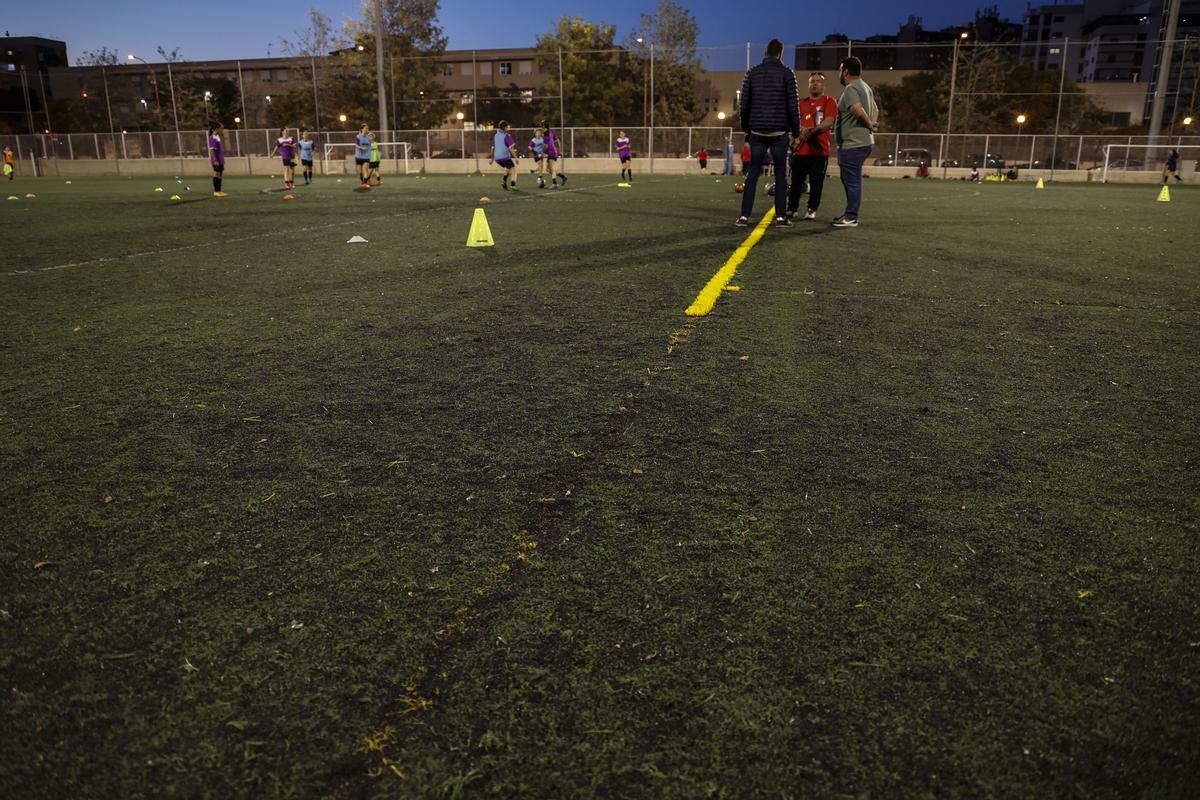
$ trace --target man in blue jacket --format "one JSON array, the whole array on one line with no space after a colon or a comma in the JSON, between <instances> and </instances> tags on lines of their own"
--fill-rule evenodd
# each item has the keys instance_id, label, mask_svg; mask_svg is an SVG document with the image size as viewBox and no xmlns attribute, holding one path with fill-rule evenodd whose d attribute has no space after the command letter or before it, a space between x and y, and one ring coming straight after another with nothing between
<instances>
[{"instance_id":1,"label":"man in blue jacket","mask_svg":"<svg viewBox=\"0 0 1200 800\"><path fill-rule=\"evenodd\" d=\"M774 224L778 227L791 227L791 221L786 215L787 189L786 168L791 139L799 136L798 91L794 73L782 63L783 43L775 38L768 44L763 62L747 72L741 91L740 112L741 124L751 148L751 163L742 199L741 215L735 224L746 227L753 209L757 183L768 151L776 168L775 208Z\"/></svg>"}]
</instances>

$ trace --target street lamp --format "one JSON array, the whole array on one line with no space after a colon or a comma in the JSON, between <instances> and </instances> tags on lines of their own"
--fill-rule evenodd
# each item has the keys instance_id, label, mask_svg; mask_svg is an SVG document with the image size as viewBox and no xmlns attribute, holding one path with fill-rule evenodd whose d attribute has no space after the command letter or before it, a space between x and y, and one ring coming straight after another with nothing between
<instances>
[{"instance_id":1,"label":"street lamp","mask_svg":"<svg viewBox=\"0 0 1200 800\"><path fill-rule=\"evenodd\" d=\"M339 114L338 119L340 123L346 123L348 118L346 114Z\"/></svg>"},{"instance_id":2,"label":"street lamp","mask_svg":"<svg viewBox=\"0 0 1200 800\"><path fill-rule=\"evenodd\" d=\"M458 112L456 115L456 119L459 121L463 121L465 118L465 114L462 112Z\"/></svg>"},{"instance_id":3,"label":"street lamp","mask_svg":"<svg viewBox=\"0 0 1200 800\"><path fill-rule=\"evenodd\" d=\"M717 115L718 120L723 121L727 118L727 113L723 111L719 111Z\"/></svg>"},{"instance_id":4,"label":"street lamp","mask_svg":"<svg viewBox=\"0 0 1200 800\"><path fill-rule=\"evenodd\" d=\"M234 118L234 122L235 124L239 124L243 121L242 120L240 116L235 116Z\"/></svg>"},{"instance_id":5,"label":"street lamp","mask_svg":"<svg viewBox=\"0 0 1200 800\"><path fill-rule=\"evenodd\" d=\"M206 118L211 116L209 106L209 102L211 98L211 92L206 90L204 93L204 98L206 113Z\"/></svg>"},{"instance_id":6,"label":"street lamp","mask_svg":"<svg viewBox=\"0 0 1200 800\"><path fill-rule=\"evenodd\" d=\"M1193 124L1194 120L1193 116L1186 116L1182 121L1183 126L1189 126Z\"/></svg>"},{"instance_id":7,"label":"street lamp","mask_svg":"<svg viewBox=\"0 0 1200 800\"><path fill-rule=\"evenodd\" d=\"M151 80L155 90L156 102L156 111L161 111L161 105L157 83L156 75L153 69L150 68ZM150 67L150 64L145 60L131 53L127 55L127 60L140 62Z\"/></svg>"}]
</instances>

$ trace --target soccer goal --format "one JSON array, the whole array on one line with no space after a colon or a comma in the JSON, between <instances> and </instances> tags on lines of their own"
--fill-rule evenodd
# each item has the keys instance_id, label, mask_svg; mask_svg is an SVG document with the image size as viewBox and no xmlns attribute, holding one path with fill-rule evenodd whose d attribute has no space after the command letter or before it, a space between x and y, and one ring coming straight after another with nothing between
<instances>
[{"instance_id":1,"label":"soccer goal","mask_svg":"<svg viewBox=\"0 0 1200 800\"><path fill-rule=\"evenodd\" d=\"M1102 181L1107 182L1110 172L1135 171L1161 172L1172 151L1177 150L1179 154L1179 173L1182 178L1189 179L1194 176L1200 156L1200 145L1152 145L1130 144L1107 144L1103 146L1104 162Z\"/></svg>"},{"instance_id":2,"label":"soccer goal","mask_svg":"<svg viewBox=\"0 0 1200 800\"><path fill-rule=\"evenodd\" d=\"M411 155L412 147L410 142L378 142L381 159L381 169L391 165L395 174L410 174L414 171L420 171L413 168ZM346 172L353 173L353 159L356 145L351 143L331 143L324 145L324 158L326 162L335 161L349 162L350 167Z\"/></svg>"}]
</instances>

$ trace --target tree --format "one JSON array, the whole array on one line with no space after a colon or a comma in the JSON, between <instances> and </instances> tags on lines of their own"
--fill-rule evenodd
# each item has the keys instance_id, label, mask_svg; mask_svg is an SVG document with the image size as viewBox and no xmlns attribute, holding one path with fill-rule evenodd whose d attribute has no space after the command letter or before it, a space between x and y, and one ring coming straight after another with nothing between
<instances>
[{"instance_id":1,"label":"tree","mask_svg":"<svg viewBox=\"0 0 1200 800\"><path fill-rule=\"evenodd\" d=\"M543 85L543 93L554 99L540 101L538 107L540 115L551 120L559 120L560 94L566 119L559 121L559 126L614 126L630 118L633 110L633 100L639 87L624 55L614 44L616 29L612 24L587 22L581 17L564 15L558 21L554 30L539 37L536 43L540 68L551 76ZM559 79L560 51L562 67L561 85Z\"/></svg>"},{"instance_id":2,"label":"tree","mask_svg":"<svg viewBox=\"0 0 1200 800\"><path fill-rule=\"evenodd\" d=\"M76 62L77 66L110 66L122 63L117 50L102 46L98 49L94 50L85 51L78 57Z\"/></svg>"},{"instance_id":3,"label":"tree","mask_svg":"<svg viewBox=\"0 0 1200 800\"><path fill-rule=\"evenodd\" d=\"M437 66L435 58L445 53L447 41L437 19L439 0L382 0L384 75L394 110L392 126L396 128L423 128L436 126L444 116L448 103L436 78ZM354 46L341 52L342 69L340 74L349 107L345 112L356 119L369 120L376 116L378 98L374 0L364 0L361 19L349 19L344 26L344 33Z\"/></svg>"},{"instance_id":4,"label":"tree","mask_svg":"<svg viewBox=\"0 0 1200 800\"><path fill-rule=\"evenodd\" d=\"M650 47L653 43L654 119L656 126L687 126L699 122L703 115L696 102L697 79L703 72L703 67L696 55L696 45L699 29L696 19L690 12L674 0L659 0L654 14L641 14L639 29L628 37L627 46L633 54L632 66L636 74L647 74L650 67Z\"/></svg>"},{"instance_id":5,"label":"tree","mask_svg":"<svg viewBox=\"0 0 1200 800\"><path fill-rule=\"evenodd\" d=\"M305 30L297 31L294 38L281 40L284 53L298 59L308 58L308 62L300 61L294 65L295 72L303 78L286 91L274 98L268 110L268 120L273 127L291 124L331 127L339 108L344 108L344 77L340 72L340 57L329 58L348 47L347 40L340 34L329 17L316 9L310 9L308 17L309 25Z\"/></svg>"}]
</instances>

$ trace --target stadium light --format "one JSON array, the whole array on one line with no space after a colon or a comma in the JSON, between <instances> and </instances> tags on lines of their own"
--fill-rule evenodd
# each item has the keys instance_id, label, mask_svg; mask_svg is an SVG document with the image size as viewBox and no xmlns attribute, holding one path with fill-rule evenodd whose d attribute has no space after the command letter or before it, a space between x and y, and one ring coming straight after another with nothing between
<instances>
[{"instance_id":1,"label":"stadium light","mask_svg":"<svg viewBox=\"0 0 1200 800\"><path fill-rule=\"evenodd\" d=\"M240 124L242 120L240 116L235 116L234 119L235 124Z\"/></svg>"},{"instance_id":2,"label":"stadium light","mask_svg":"<svg viewBox=\"0 0 1200 800\"><path fill-rule=\"evenodd\" d=\"M338 117L339 122L344 123L347 121L347 115L345 114L340 114Z\"/></svg>"},{"instance_id":3,"label":"stadium light","mask_svg":"<svg viewBox=\"0 0 1200 800\"><path fill-rule=\"evenodd\" d=\"M720 111L717 115L718 120L724 121L727 117L726 113L724 111Z\"/></svg>"},{"instance_id":4,"label":"stadium light","mask_svg":"<svg viewBox=\"0 0 1200 800\"><path fill-rule=\"evenodd\" d=\"M462 122L465 118L465 114L462 112L458 112L456 115L456 119Z\"/></svg>"},{"instance_id":5,"label":"stadium light","mask_svg":"<svg viewBox=\"0 0 1200 800\"><path fill-rule=\"evenodd\" d=\"M82 91L81 96L84 99L88 99L89 95L87 91L86 90Z\"/></svg>"},{"instance_id":6,"label":"stadium light","mask_svg":"<svg viewBox=\"0 0 1200 800\"><path fill-rule=\"evenodd\" d=\"M1016 117L1016 121L1018 125L1022 125L1026 123L1027 118L1025 114L1020 114Z\"/></svg>"},{"instance_id":7,"label":"stadium light","mask_svg":"<svg viewBox=\"0 0 1200 800\"><path fill-rule=\"evenodd\" d=\"M1186 116L1181 123L1185 126L1189 126L1194 123L1194 118L1191 116Z\"/></svg>"},{"instance_id":8,"label":"stadium light","mask_svg":"<svg viewBox=\"0 0 1200 800\"><path fill-rule=\"evenodd\" d=\"M361 44L359 44L356 48L358 52L362 52L365 51L365 46Z\"/></svg>"},{"instance_id":9,"label":"stadium light","mask_svg":"<svg viewBox=\"0 0 1200 800\"><path fill-rule=\"evenodd\" d=\"M960 38L965 40L965 39L969 38L969 36L968 32L964 31L960 33Z\"/></svg>"},{"instance_id":10,"label":"stadium light","mask_svg":"<svg viewBox=\"0 0 1200 800\"><path fill-rule=\"evenodd\" d=\"M266 101L269 105L271 102L271 97L270 95L266 95L265 98Z\"/></svg>"}]
</instances>

